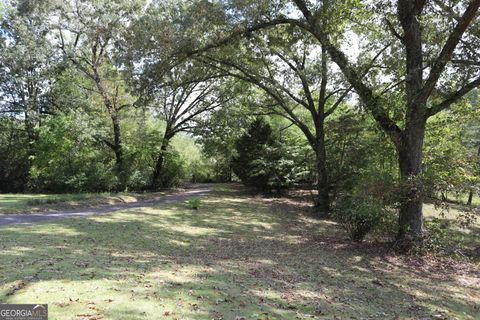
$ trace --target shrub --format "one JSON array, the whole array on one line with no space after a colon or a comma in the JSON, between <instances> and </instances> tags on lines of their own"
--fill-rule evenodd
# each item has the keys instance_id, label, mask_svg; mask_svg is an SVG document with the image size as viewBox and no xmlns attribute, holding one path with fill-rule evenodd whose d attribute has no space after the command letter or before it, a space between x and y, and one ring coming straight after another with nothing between
<instances>
[{"instance_id":1,"label":"shrub","mask_svg":"<svg viewBox=\"0 0 480 320\"><path fill-rule=\"evenodd\" d=\"M450 223L446 220L435 218L434 219L425 221L424 228L425 226L425 236L422 242L422 249L431 252L435 252L440 253L446 250L450 245L448 229Z\"/></svg>"},{"instance_id":2,"label":"shrub","mask_svg":"<svg viewBox=\"0 0 480 320\"><path fill-rule=\"evenodd\" d=\"M189 199L187 202L188 207L193 210L198 210L199 207L201 203L201 200L198 198L191 198L193 199Z\"/></svg>"},{"instance_id":3,"label":"shrub","mask_svg":"<svg viewBox=\"0 0 480 320\"><path fill-rule=\"evenodd\" d=\"M373 232L379 235L389 235L394 234L397 228L397 217L395 207L397 200L397 194L395 184L390 176L379 173L376 175L370 171L363 171L361 177L349 192L341 194L337 199L333 207L333 218L348 232L351 239L355 241L362 241L369 233Z\"/></svg>"},{"instance_id":4,"label":"shrub","mask_svg":"<svg viewBox=\"0 0 480 320\"><path fill-rule=\"evenodd\" d=\"M350 238L355 241L362 241L368 233L379 227L388 215L389 214L385 208L382 202L372 197L362 197L348 196L339 199L334 209L333 217L348 233Z\"/></svg>"}]
</instances>

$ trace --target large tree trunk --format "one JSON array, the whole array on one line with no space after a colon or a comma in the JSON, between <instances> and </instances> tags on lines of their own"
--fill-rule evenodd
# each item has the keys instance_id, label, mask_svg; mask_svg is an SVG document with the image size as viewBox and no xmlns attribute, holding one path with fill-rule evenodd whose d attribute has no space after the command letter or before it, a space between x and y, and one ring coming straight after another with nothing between
<instances>
[{"instance_id":1,"label":"large tree trunk","mask_svg":"<svg viewBox=\"0 0 480 320\"><path fill-rule=\"evenodd\" d=\"M399 224L398 239L411 239L415 241L420 241L423 234L423 187L421 179L422 166L423 146L425 127L425 120L416 118L414 122L407 129L397 148L400 169L401 183L401 193L399 219Z\"/></svg>"},{"instance_id":2,"label":"large tree trunk","mask_svg":"<svg viewBox=\"0 0 480 320\"><path fill-rule=\"evenodd\" d=\"M398 154L402 188L400 206L398 240L406 240L421 241L423 234L423 201L422 197L423 189L420 179L422 168L423 145L426 122L426 106L428 95L422 94L423 84L423 62L422 39L422 29L420 23L420 18L423 6L420 2L409 0L403 0L398 2L397 12L400 23L404 31L403 42L406 52L406 79L405 83L406 105L405 130L396 144Z\"/></svg>"},{"instance_id":3,"label":"large tree trunk","mask_svg":"<svg viewBox=\"0 0 480 320\"><path fill-rule=\"evenodd\" d=\"M328 173L326 165L326 158L325 139L323 127L323 122L321 127L316 128L316 143L315 147L316 161L316 168L318 177L317 188L317 196L315 200L315 204L321 217L328 217L329 215L330 204L329 193L329 184Z\"/></svg>"}]
</instances>

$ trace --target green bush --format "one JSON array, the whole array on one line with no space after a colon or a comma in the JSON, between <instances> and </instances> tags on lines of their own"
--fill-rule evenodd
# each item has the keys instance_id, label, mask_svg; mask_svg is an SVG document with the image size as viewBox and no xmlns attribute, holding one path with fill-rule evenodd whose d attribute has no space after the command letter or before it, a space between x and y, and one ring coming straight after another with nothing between
<instances>
[{"instance_id":1,"label":"green bush","mask_svg":"<svg viewBox=\"0 0 480 320\"><path fill-rule=\"evenodd\" d=\"M0 117L0 192L20 192L25 190L28 182L29 174L29 145L24 128L24 125L21 120L4 118Z\"/></svg>"},{"instance_id":2,"label":"green bush","mask_svg":"<svg viewBox=\"0 0 480 320\"><path fill-rule=\"evenodd\" d=\"M372 172L368 171L364 171L354 187L347 193L341 194L336 200L333 207L333 218L348 232L351 239L355 241L362 241L368 234L373 232L378 235L389 235L394 234L397 228L397 216L395 208L396 202L396 198L395 185L391 177L387 175L377 174L377 176Z\"/></svg>"},{"instance_id":3,"label":"green bush","mask_svg":"<svg viewBox=\"0 0 480 320\"><path fill-rule=\"evenodd\" d=\"M348 233L351 240L358 241L362 241L366 236L369 233L379 226L382 220L382 216L386 216L387 214L386 210L381 202L372 197L365 197L367 198L359 197L349 196L347 197L341 197L335 207L333 217Z\"/></svg>"},{"instance_id":4,"label":"green bush","mask_svg":"<svg viewBox=\"0 0 480 320\"><path fill-rule=\"evenodd\" d=\"M198 210L199 207L201 203L201 200L198 198L192 198L187 201L187 203L188 207L193 210Z\"/></svg>"},{"instance_id":5,"label":"green bush","mask_svg":"<svg viewBox=\"0 0 480 320\"><path fill-rule=\"evenodd\" d=\"M181 185L183 181L187 180L186 164L186 160L179 152L170 147L165 156L164 165L163 170L161 174L161 179L162 187L173 187Z\"/></svg>"}]
</instances>

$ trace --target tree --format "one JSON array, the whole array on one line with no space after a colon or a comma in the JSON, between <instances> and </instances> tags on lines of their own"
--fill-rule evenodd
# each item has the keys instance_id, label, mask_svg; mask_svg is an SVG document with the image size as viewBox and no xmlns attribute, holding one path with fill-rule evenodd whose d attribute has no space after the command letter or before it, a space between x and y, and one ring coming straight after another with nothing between
<instances>
[{"instance_id":1,"label":"tree","mask_svg":"<svg viewBox=\"0 0 480 320\"><path fill-rule=\"evenodd\" d=\"M286 157L282 143L274 133L271 126L262 118L258 117L250 124L248 129L235 143L235 148L237 153L232 160L232 168L235 174L241 179L244 184L255 188L261 191L281 190L291 185L294 179L294 164L290 161Z\"/></svg>"},{"instance_id":2,"label":"tree","mask_svg":"<svg viewBox=\"0 0 480 320\"><path fill-rule=\"evenodd\" d=\"M120 182L120 188L124 188L127 181L124 154L124 145L122 136L120 112L125 108L134 105L133 99L126 94L121 72L114 67L115 61L115 55L114 46L120 39L125 26L133 19L141 3L137 1L122 1L116 2L99 0L86 3L76 1L60 7L58 13L60 17L58 25L51 26L57 30L58 44L66 60L70 62L90 80L99 95L110 118L113 131L113 141L107 140L102 141L115 153L117 175Z\"/></svg>"},{"instance_id":3,"label":"tree","mask_svg":"<svg viewBox=\"0 0 480 320\"><path fill-rule=\"evenodd\" d=\"M432 15L440 8L435 5L426 6L426 1L418 0L399 0L396 5L398 21L403 31L401 36L392 26L392 32L404 49L399 57L405 64L403 78L394 80L403 82L404 108L403 129L388 115L388 102L382 94L377 92L373 86L367 83L359 70L348 59L345 53L332 41L332 37L322 29L314 8L305 0L294 0L296 6L302 13L304 19L298 20L303 29L307 30L317 37L354 88L364 105L368 109L379 125L390 137L396 148L402 181L419 179L422 171L422 152L426 123L428 118L449 107L469 92L480 85L480 77L472 70L452 88L442 88L441 76L448 77L448 63L455 63L457 57L463 62L464 58L476 53L459 45L463 41L469 42L474 35L466 32L473 23L480 5L480 0L468 2L458 8L448 7L453 12L445 12L437 18L449 19L452 13L456 22L442 46L438 48L432 43L428 43L424 33L425 25L421 22L428 9ZM415 182L405 184L406 191L400 204L399 225L399 238L411 237L419 240L423 232L423 221L421 183ZM424 77L425 66L429 69L428 76ZM437 53L427 55L426 48ZM474 25L469 29L474 30L476 26ZM456 10L462 11L459 15Z\"/></svg>"},{"instance_id":4,"label":"tree","mask_svg":"<svg viewBox=\"0 0 480 320\"><path fill-rule=\"evenodd\" d=\"M232 164L232 160L235 153L235 143L253 121L255 118L248 105L243 99L243 93L249 90L247 86L237 86L238 90L231 95L235 97L220 108L214 110L208 118L199 119L194 133L203 148L203 152L214 162L215 181L229 182L232 181L233 173Z\"/></svg>"},{"instance_id":5,"label":"tree","mask_svg":"<svg viewBox=\"0 0 480 320\"><path fill-rule=\"evenodd\" d=\"M210 112L227 102L229 98L216 80L216 76L202 75L202 69L198 69L194 66L178 66L170 71L163 79L165 80L159 83L148 77L146 73L144 74L145 78L140 81L147 84L144 88L143 100L148 102L158 113L160 117L165 123L165 129L162 140L160 150L156 159L152 175L151 187L157 187L162 185L162 174L165 156L169 145L172 138L180 132L192 132L196 126L195 122L202 117L207 117Z\"/></svg>"},{"instance_id":6,"label":"tree","mask_svg":"<svg viewBox=\"0 0 480 320\"><path fill-rule=\"evenodd\" d=\"M325 121L341 104L350 92L351 88L343 86L342 79L329 68L330 61L325 50L312 41L311 37L294 30L280 26L244 40L231 48L221 48L217 54L210 52L201 56L201 60L210 65L231 76L252 84L258 88L267 98L258 104L264 114L274 114L285 118L301 130L315 154L316 161L317 185L317 195L315 203L321 216L328 216L330 200L330 187L328 171L326 166L327 158L325 143Z\"/></svg>"},{"instance_id":7,"label":"tree","mask_svg":"<svg viewBox=\"0 0 480 320\"><path fill-rule=\"evenodd\" d=\"M38 129L44 116L53 112L52 106L47 99L54 79L54 75L58 68L58 57L55 53L54 47L49 41L47 36L49 31L48 27L43 24L46 15L42 8L25 1L16 1L6 8L5 14L2 18L0 33L1 38L0 47L0 111L3 116L12 117L23 120L29 157L34 157L33 146L38 137Z\"/></svg>"},{"instance_id":8,"label":"tree","mask_svg":"<svg viewBox=\"0 0 480 320\"><path fill-rule=\"evenodd\" d=\"M478 52L474 49L478 40L478 22L475 18L480 5L480 0L464 1L457 1L447 4L437 1L428 2L424 0L398 0L395 5L387 1L379 3L378 7L366 11L375 13L370 18L385 22L376 26L388 26L387 34L377 27L373 38L370 33L359 33L367 45L365 47L370 51L379 44L384 48L381 39L389 39L388 48L394 43L399 46L385 53L378 65L389 70L388 61L400 61L403 65L399 72L384 74L383 87L379 85L380 75L373 81L364 75L362 68L350 60L337 38L338 34L345 32L344 28L325 28L325 17L342 20L354 16L362 6L359 1L323 1L317 4L307 0L292 0L291 6L285 4L275 17L267 15L256 21L244 24L229 36L211 43L209 47L216 47L229 41L234 36L241 36L257 30L279 24L287 24L296 26L315 37L323 46L331 58L338 66L357 94L365 107L383 130L387 133L396 149L404 193L400 203L398 240L421 240L423 233L422 188L421 178L422 168L422 150L426 125L428 118L448 108L469 92L480 85L480 77L478 73ZM399 94L401 112L397 110L401 117L393 118L391 114L391 97L388 93L394 88ZM352 22L353 27L362 30L362 23ZM396 16L397 24L390 21L391 16ZM438 27L444 27L444 32L438 33ZM394 8L397 12L391 12L389 8ZM397 31L398 24L402 32ZM292 13L292 6L297 10Z\"/></svg>"}]
</instances>

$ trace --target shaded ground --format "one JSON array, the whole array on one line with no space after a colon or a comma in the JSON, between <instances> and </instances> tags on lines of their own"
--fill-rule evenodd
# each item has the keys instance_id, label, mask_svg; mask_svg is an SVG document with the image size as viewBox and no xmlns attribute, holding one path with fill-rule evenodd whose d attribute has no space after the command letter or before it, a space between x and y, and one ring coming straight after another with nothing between
<instances>
[{"instance_id":1,"label":"shaded ground","mask_svg":"<svg viewBox=\"0 0 480 320\"><path fill-rule=\"evenodd\" d=\"M33 224L0 226L0 301L11 303L48 303L51 319L350 319L479 319L480 277L478 265L431 257L401 257L385 253L382 247L369 243L360 245L349 242L335 224L314 219L290 201L282 199L261 199L228 187L204 196L199 210L190 210L182 201L145 208L136 208L107 215L91 216L80 219L56 219Z\"/></svg>"}]
</instances>

